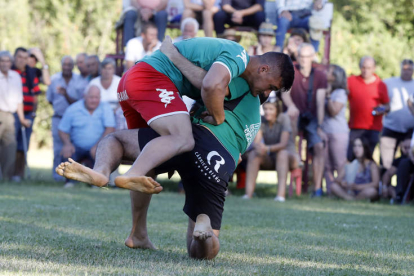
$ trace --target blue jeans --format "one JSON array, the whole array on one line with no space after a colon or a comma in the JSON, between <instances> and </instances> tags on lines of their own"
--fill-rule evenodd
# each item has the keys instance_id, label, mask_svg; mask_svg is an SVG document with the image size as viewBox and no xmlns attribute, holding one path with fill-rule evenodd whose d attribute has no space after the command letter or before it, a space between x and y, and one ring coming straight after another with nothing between
<instances>
[{"instance_id":1,"label":"blue jeans","mask_svg":"<svg viewBox=\"0 0 414 276\"><path fill-rule=\"evenodd\" d=\"M129 10L125 15L123 31L123 38L124 46L126 45L129 40L135 37L135 23L138 18L138 16L137 11L133 10ZM159 41L163 41L168 21L168 15L167 11L163 10L161 10L155 14L151 20L152 21L154 22L157 27L158 31L158 39Z\"/></svg>"},{"instance_id":2,"label":"blue jeans","mask_svg":"<svg viewBox=\"0 0 414 276\"><path fill-rule=\"evenodd\" d=\"M58 126L61 120L61 118L57 116L53 116L52 119L52 131L53 145L53 149L54 155L52 172L54 180L57 181L62 181L65 179L64 178L56 173L55 169L62 161L63 163L63 159L61 155L61 151L63 147L63 143L60 138L58 134Z\"/></svg>"},{"instance_id":3,"label":"blue jeans","mask_svg":"<svg viewBox=\"0 0 414 276\"><path fill-rule=\"evenodd\" d=\"M287 31L291 28L302 28L308 31L309 33L309 21L310 15L305 17L301 18L294 12L291 12L292 16L292 21L289 21L287 18L283 17L278 17L277 20L276 41L276 45L282 48L283 49L285 38ZM321 42L311 39L311 44L314 46L316 53L319 49L319 43Z\"/></svg>"},{"instance_id":4,"label":"blue jeans","mask_svg":"<svg viewBox=\"0 0 414 276\"><path fill-rule=\"evenodd\" d=\"M18 117L17 113L14 114L15 118L15 127L16 135L17 147L17 151L21 151L22 152L24 151L23 140L22 126ZM25 112L24 115L25 119L31 120L32 122L31 126L27 128L25 128L26 144L27 149L29 148L31 133L32 135L34 117L33 116L33 112Z\"/></svg>"},{"instance_id":5,"label":"blue jeans","mask_svg":"<svg viewBox=\"0 0 414 276\"><path fill-rule=\"evenodd\" d=\"M265 8L266 20L267 20L274 25L277 25L277 19L278 15L276 7L275 2L271 2L267 1L265 3Z\"/></svg>"}]
</instances>

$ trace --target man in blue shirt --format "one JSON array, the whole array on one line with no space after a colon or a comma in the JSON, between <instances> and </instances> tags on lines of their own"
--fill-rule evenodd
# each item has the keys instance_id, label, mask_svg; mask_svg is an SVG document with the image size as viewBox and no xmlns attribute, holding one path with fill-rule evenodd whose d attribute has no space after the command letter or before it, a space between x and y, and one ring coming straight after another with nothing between
<instances>
[{"instance_id":1,"label":"man in blue shirt","mask_svg":"<svg viewBox=\"0 0 414 276\"><path fill-rule=\"evenodd\" d=\"M115 116L109 104L100 102L100 91L98 87L91 85L85 93L84 99L73 104L66 109L58 128L59 136L63 143L61 154L65 159L70 158L78 162L85 159L93 160L95 156L96 148L99 141L108 134L115 131Z\"/></svg>"}]
</instances>

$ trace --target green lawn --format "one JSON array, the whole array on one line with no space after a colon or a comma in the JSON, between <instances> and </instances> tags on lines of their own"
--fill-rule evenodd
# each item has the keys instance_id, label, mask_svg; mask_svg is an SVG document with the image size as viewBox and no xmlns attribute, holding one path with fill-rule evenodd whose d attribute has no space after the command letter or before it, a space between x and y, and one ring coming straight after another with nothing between
<instances>
[{"instance_id":1,"label":"green lawn","mask_svg":"<svg viewBox=\"0 0 414 276\"><path fill-rule=\"evenodd\" d=\"M66 190L55 184L38 182L20 184L0 183L0 275L66 275L70 274L85 275L248 275L414 275L414 206L400 207L377 203L372 204L365 202L351 203L330 199L312 200L306 196L289 200L283 204L273 202L272 197L266 196L247 202L233 195L227 199L221 234L221 251L214 261L194 261L187 257L185 243L187 219L182 210L184 196L170 192L164 192L154 197L149 213L149 232L151 240L158 247L158 251L134 250L124 247L124 240L129 233L131 224L129 194L123 190L90 189L82 185L71 190Z\"/></svg>"}]
</instances>

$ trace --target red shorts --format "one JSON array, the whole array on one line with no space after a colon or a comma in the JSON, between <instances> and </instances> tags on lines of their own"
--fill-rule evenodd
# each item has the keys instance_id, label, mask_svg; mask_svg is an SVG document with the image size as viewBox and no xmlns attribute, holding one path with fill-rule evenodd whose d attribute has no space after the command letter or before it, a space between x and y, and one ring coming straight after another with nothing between
<instances>
[{"instance_id":1,"label":"red shorts","mask_svg":"<svg viewBox=\"0 0 414 276\"><path fill-rule=\"evenodd\" d=\"M147 63L141 62L134 66L124 74L120 81L117 92L119 102L124 113L128 127L128 129L145 128L154 120L166 116L177 114L188 114L186 106L179 94L177 89L172 81L165 75L157 71Z\"/></svg>"}]
</instances>

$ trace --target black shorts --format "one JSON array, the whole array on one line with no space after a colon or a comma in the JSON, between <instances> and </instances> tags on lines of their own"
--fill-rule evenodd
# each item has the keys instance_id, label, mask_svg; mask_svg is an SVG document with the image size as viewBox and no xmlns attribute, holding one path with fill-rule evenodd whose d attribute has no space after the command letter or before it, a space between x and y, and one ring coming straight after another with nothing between
<instances>
[{"instance_id":1,"label":"black shorts","mask_svg":"<svg viewBox=\"0 0 414 276\"><path fill-rule=\"evenodd\" d=\"M159 174L175 170L180 174L183 184L186 196L185 205L183 210L194 222L199 214L204 214L208 215L211 221L212 228L216 230L220 229L224 207L225 195L229 180L235 169L235 162L231 155L211 132L206 128L200 125L193 125L192 129L195 142L195 146L193 150L174 157L156 168L155 173ZM155 131L150 128L140 129L138 135L139 145L142 150L149 141L159 136Z\"/></svg>"}]
</instances>

